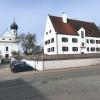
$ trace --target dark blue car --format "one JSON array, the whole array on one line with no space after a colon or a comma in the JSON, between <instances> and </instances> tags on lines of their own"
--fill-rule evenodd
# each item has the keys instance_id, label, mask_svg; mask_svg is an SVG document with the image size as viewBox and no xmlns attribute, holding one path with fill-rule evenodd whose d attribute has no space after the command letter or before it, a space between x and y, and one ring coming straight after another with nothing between
<instances>
[{"instance_id":1,"label":"dark blue car","mask_svg":"<svg viewBox=\"0 0 100 100\"><path fill-rule=\"evenodd\" d=\"M30 71L34 69L29 65L24 62L17 61L13 61L10 65L10 68L12 72L17 73L17 72Z\"/></svg>"}]
</instances>

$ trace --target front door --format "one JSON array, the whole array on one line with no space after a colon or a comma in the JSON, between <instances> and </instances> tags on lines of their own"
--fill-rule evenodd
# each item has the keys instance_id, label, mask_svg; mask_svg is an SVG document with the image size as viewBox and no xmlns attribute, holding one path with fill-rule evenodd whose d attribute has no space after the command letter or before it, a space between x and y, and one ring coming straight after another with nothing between
<instances>
[{"instance_id":1,"label":"front door","mask_svg":"<svg viewBox=\"0 0 100 100\"><path fill-rule=\"evenodd\" d=\"M9 58L9 54L5 54L5 58Z\"/></svg>"}]
</instances>

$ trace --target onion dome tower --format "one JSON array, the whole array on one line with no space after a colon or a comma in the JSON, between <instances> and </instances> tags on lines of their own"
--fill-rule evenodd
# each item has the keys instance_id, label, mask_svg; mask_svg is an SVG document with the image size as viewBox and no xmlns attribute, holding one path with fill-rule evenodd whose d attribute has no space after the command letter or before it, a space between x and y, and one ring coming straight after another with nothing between
<instances>
[{"instance_id":1,"label":"onion dome tower","mask_svg":"<svg viewBox=\"0 0 100 100\"><path fill-rule=\"evenodd\" d=\"M10 27L10 29L11 29L13 34L15 37L16 39L17 35L17 32L18 26L14 20Z\"/></svg>"}]
</instances>

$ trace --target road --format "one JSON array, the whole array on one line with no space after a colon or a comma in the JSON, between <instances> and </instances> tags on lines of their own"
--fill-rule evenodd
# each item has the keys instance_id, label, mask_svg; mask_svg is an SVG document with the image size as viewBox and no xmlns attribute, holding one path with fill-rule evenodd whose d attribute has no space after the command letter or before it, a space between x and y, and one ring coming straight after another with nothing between
<instances>
[{"instance_id":1,"label":"road","mask_svg":"<svg viewBox=\"0 0 100 100\"><path fill-rule=\"evenodd\" d=\"M98 66L91 66L93 67L85 68L75 68L59 70L46 71L42 72L34 71L29 72L17 73L14 74L10 72L9 68L4 68L0 70L0 100L100 100L100 67Z\"/></svg>"}]
</instances>

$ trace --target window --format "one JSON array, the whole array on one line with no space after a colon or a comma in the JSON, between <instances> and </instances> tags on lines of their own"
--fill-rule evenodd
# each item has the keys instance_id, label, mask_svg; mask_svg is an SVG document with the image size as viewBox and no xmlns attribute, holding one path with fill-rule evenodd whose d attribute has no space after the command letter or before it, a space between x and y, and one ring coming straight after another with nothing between
<instances>
[{"instance_id":1,"label":"window","mask_svg":"<svg viewBox=\"0 0 100 100\"><path fill-rule=\"evenodd\" d=\"M82 46L84 46L84 43L82 43Z\"/></svg>"},{"instance_id":2,"label":"window","mask_svg":"<svg viewBox=\"0 0 100 100\"><path fill-rule=\"evenodd\" d=\"M89 51L89 47L87 47L87 51Z\"/></svg>"},{"instance_id":3,"label":"window","mask_svg":"<svg viewBox=\"0 0 100 100\"><path fill-rule=\"evenodd\" d=\"M47 41L45 41L45 45L47 45Z\"/></svg>"},{"instance_id":4,"label":"window","mask_svg":"<svg viewBox=\"0 0 100 100\"><path fill-rule=\"evenodd\" d=\"M100 44L100 40L96 40L96 44Z\"/></svg>"},{"instance_id":5,"label":"window","mask_svg":"<svg viewBox=\"0 0 100 100\"><path fill-rule=\"evenodd\" d=\"M9 40L11 40L10 38Z\"/></svg>"},{"instance_id":6,"label":"window","mask_svg":"<svg viewBox=\"0 0 100 100\"><path fill-rule=\"evenodd\" d=\"M50 52L50 48L48 48L47 51Z\"/></svg>"},{"instance_id":7,"label":"window","mask_svg":"<svg viewBox=\"0 0 100 100\"><path fill-rule=\"evenodd\" d=\"M51 41L52 44L54 42L54 38L52 38Z\"/></svg>"},{"instance_id":8,"label":"window","mask_svg":"<svg viewBox=\"0 0 100 100\"><path fill-rule=\"evenodd\" d=\"M5 40L5 38L2 39Z\"/></svg>"},{"instance_id":9,"label":"window","mask_svg":"<svg viewBox=\"0 0 100 100\"><path fill-rule=\"evenodd\" d=\"M50 44L50 40L47 40L47 44Z\"/></svg>"},{"instance_id":10,"label":"window","mask_svg":"<svg viewBox=\"0 0 100 100\"><path fill-rule=\"evenodd\" d=\"M62 42L68 42L68 38L63 37L62 40Z\"/></svg>"},{"instance_id":11,"label":"window","mask_svg":"<svg viewBox=\"0 0 100 100\"><path fill-rule=\"evenodd\" d=\"M62 51L68 51L68 47L62 47Z\"/></svg>"},{"instance_id":12,"label":"window","mask_svg":"<svg viewBox=\"0 0 100 100\"><path fill-rule=\"evenodd\" d=\"M48 32L46 32L46 35L48 35Z\"/></svg>"},{"instance_id":13,"label":"window","mask_svg":"<svg viewBox=\"0 0 100 100\"><path fill-rule=\"evenodd\" d=\"M90 43L94 44L95 42L96 41L92 39L91 38Z\"/></svg>"},{"instance_id":14,"label":"window","mask_svg":"<svg viewBox=\"0 0 100 100\"><path fill-rule=\"evenodd\" d=\"M96 50L95 49L93 46L91 49L92 52Z\"/></svg>"},{"instance_id":15,"label":"window","mask_svg":"<svg viewBox=\"0 0 100 100\"><path fill-rule=\"evenodd\" d=\"M79 42L78 41L78 39L76 38L72 38L72 42L75 43Z\"/></svg>"},{"instance_id":16,"label":"window","mask_svg":"<svg viewBox=\"0 0 100 100\"><path fill-rule=\"evenodd\" d=\"M49 30L49 33L51 33L51 30Z\"/></svg>"},{"instance_id":17,"label":"window","mask_svg":"<svg viewBox=\"0 0 100 100\"><path fill-rule=\"evenodd\" d=\"M81 31L81 38L84 38L84 31Z\"/></svg>"},{"instance_id":18,"label":"window","mask_svg":"<svg viewBox=\"0 0 100 100\"><path fill-rule=\"evenodd\" d=\"M51 50L51 52L54 52L54 47L52 47Z\"/></svg>"},{"instance_id":19,"label":"window","mask_svg":"<svg viewBox=\"0 0 100 100\"><path fill-rule=\"evenodd\" d=\"M8 47L6 47L6 51L8 51Z\"/></svg>"},{"instance_id":20,"label":"window","mask_svg":"<svg viewBox=\"0 0 100 100\"><path fill-rule=\"evenodd\" d=\"M74 51L78 51L78 47L73 47L72 50Z\"/></svg>"},{"instance_id":21,"label":"window","mask_svg":"<svg viewBox=\"0 0 100 100\"><path fill-rule=\"evenodd\" d=\"M89 39L87 39L87 43L89 43Z\"/></svg>"},{"instance_id":22,"label":"window","mask_svg":"<svg viewBox=\"0 0 100 100\"><path fill-rule=\"evenodd\" d=\"M96 51L100 51L100 48L96 48Z\"/></svg>"}]
</instances>

